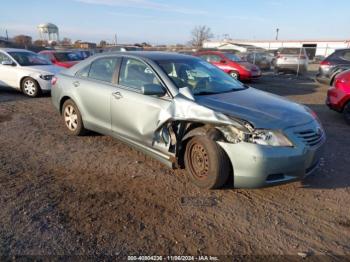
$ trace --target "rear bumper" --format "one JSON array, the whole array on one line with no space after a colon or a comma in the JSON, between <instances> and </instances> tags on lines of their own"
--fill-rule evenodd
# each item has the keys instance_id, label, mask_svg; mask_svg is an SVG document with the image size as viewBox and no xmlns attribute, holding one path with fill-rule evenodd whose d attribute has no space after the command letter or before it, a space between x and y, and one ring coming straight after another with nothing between
<instances>
[{"instance_id":1,"label":"rear bumper","mask_svg":"<svg viewBox=\"0 0 350 262\"><path fill-rule=\"evenodd\" d=\"M338 88L332 86L332 87L329 88L327 94L326 104L329 108L339 112L341 112L346 102L349 100L350 94L345 93L342 89Z\"/></svg>"},{"instance_id":2,"label":"rear bumper","mask_svg":"<svg viewBox=\"0 0 350 262\"><path fill-rule=\"evenodd\" d=\"M307 69L307 65L305 64L299 64L299 65L298 67L298 64L278 64L274 67L277 69L282 70L292 70L297 71L299 67L299 69L299 70L303 70L306 71Z\"/></svg>"}]
</instances>

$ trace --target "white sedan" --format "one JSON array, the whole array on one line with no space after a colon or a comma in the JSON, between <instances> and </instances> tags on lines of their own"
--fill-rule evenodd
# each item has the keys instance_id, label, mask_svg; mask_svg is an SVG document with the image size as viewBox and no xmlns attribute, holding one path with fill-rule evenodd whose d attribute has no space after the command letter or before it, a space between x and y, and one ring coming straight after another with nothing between
<instances>
[{"instance_id":1,"label":"white sedan","mask_svg":"<svg viewBox=\"0 0 350 262\"><path fill-rule=\"evenodd\" d=\"M8 86L22 91L26 96L35 97L39 95L43 92L51 90L51 80L53 76L59 72L61 68L53 65L43 57L31 51L20 49L0 48L0 86Z\"/></svg>"}]
</instances>

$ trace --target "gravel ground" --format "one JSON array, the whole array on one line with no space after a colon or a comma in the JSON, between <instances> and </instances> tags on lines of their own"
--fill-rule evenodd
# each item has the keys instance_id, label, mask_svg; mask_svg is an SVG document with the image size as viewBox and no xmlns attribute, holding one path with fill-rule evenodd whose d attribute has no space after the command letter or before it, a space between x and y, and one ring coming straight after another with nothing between
<instances>
[{"instance_id":1,"label":"gravel ground","mask_svg":"<svg viewBox=\"0 0 350 262\"><path fill-rule=\"evenodd\" d=\"M318 114L326 130L328 138L320 169L304 181L275 187L252 190L241 190L229 188L211 191L199 190L189 182L184 171L169 169L151 158L112 138L95 134L83 137L68 136L61 119L54 110L49 96L33 99L29 99L10 89L0 87L0 254L7 256L22 255L114 255L125 261L127 255L243 255L247 254L262 255L314 255L323 254L330 258L337 256L350 256L350 178L348 156L350 144L349 129L340 115L329 110L324 104L327 87L317 85L308 78L296 79L287 75L277 76L267 74L261 79L250 84L254 87L284 96L309 106Z\"/></svg>"}]
</instances>

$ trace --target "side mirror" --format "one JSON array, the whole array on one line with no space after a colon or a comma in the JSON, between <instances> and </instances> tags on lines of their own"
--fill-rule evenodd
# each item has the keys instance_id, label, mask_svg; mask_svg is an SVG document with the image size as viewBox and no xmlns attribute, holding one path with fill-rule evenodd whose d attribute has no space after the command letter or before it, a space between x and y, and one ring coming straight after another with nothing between
<instances>
[{"instance_id":1,"label":"side mirror","mask_svg":"<svg viewBox=\"0 0 350 262\"><path fill-rule=\"evenodd\" d=\"M2 61L1 64L7 66L16 66L16 64L14 62L5 60L6 61Z\"/></svg>"},{"instance_id":2,"label":"side mirror","mask_svg":"<svg viewBox=\"0 0 350 262\"><path fill-rule=\"evenodd\" d=\"M162 96L166 94L166 92L164 88L160 85L156 84L147 84L143 86L141 90L144 95L151 95Z\"/></svg>"}]
</instances>

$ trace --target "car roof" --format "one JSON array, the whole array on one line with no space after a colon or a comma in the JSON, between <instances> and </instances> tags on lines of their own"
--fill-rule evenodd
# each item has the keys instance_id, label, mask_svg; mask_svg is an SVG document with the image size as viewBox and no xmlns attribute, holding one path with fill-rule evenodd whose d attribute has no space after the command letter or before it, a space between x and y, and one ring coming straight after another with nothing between
<instances>
[{"instance_id":1,"label":"car roof","mask_svg":"<svg viewBox=\"0 0 350 262\"><path fill-rule=\"evenodd\" d=\"M172 60L179 59L194 58L193 56L189 55L181 54L173 52L169 52L151 51L128 51L126 52L114 52L102 53L95 56L95 57L100 56L109 56L114 55L131 56L135 57L144 58L152 60Z\"/></svg>"},{"instance_id":2,"label":"car roof","mask_svg":"<svg viewBox=\"0 0 350 262\"><path fill-rule=\"evenodd\" d=\"M10 48L0 48L0 51L9 52L19 52L17 51L24 52L32 52L32 51L24 49Z\"/></svg>"}]
</instances>

